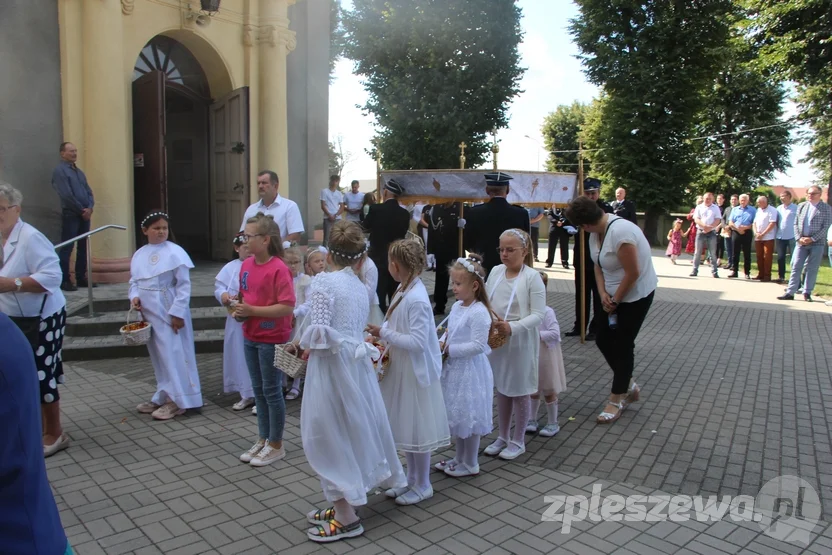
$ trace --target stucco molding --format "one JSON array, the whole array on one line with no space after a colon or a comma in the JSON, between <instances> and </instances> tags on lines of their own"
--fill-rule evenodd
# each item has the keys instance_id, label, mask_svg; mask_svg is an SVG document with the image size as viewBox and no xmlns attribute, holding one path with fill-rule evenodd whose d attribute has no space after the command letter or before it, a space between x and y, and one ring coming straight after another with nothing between
<instances>
[{"instance_id":1,"label":"stucco molding","mask_svg":"<svg viewBox=\"0 0 832 555\"><path fill-rule=\"evenodd\" d=\"M284 45L288 53L296 49L297 43L296 33L284 26L278 25L266 25L260 26L248 25L244 25L243 30L243 43L250 48L256 44L265 44L274 47L280 45Z\"/></svg>"},{"instance_id":2,"label":"stucco molding","mask_svg":"<svg viewBox=\"0 0 832 555\"><path fill-rule=\"evenodd\" d=\"M133 13L135 0L121 0L122 13L129 16Z\"/></svg>"}]
</instances>

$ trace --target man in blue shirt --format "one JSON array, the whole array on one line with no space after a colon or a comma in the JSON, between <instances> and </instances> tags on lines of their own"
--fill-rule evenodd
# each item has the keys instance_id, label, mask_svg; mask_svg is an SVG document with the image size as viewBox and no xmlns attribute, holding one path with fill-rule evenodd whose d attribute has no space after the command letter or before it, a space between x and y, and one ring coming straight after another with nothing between
<instances>
[{"instance_id":1,"label":"man in blue shirt","mask_svg":"<svg viewBox=\"0 0 832 555\"><path fill-rule=\"evenodd\" d=\"M533 245L534 260L538 263L538 254L539 232L540 223L544 216L544 209L537 207L532 208L527 208L530 220L530 234Z\"/></svg>"},{"instance_id":2,"label":"man in blue shirt","mask_svg":"<svg viewBox=\"0 0 832 555\"><path fill-rule=\"evenodd\" d=\"M785 280L786 261L787 253L792 256L794 255L795 241L795 224L797 212L797 206L792 203L792 193L785 189L779 196L782 204L777 207L778 217L775 243L778 265L778 278L776 282L781 285Z\"/></svg>"},{"instance_id":3,"label":"man in blue shirt","mask_svg":"<svg viewBox=\"0 0 832 555\"><path fill-rule=\"evenodd\" d=\"M739 259L741 251L742 252L745 277L750 280L751 258L751 248L754 237L752 227L756 214L756 209L749 205L749 195L743 193L739 198L740 205L732 209L729 219L729 226L731 230L733 247L732 273L727 277L732 278L738 278Z\"/></svg>"},{"instance_id":4,"label":"man in blue shirt","mask_svg":"<svg viewBox=\"0 0 832 555\"><path fill-rule=\"evenodd\" d=\"M72 143L66 142L60 145L60 155L62 160L53 172L52 185L60 197L62 212L62 224L61 243L89 231L94 205L94 197L85 175L76 165L78 153L77 148ZM77 248L75 268L77 287L88 287L87 264L87 240L77 241ZM73 243L61 249L59 255L63 278L61 288L65 291L74 291L78 288L71 283L69 263L73 248Z\"/></svg>"},{"instance_id":5,"label":"man in blue shirt","mask_svg":"<svg viewBox=\"0 0 832 555\"><path fill-rule=\"evenodd\" d=\"M64 555L72 553L63 530L57 507L48 482L43 453L38 377L31 346L19 328L4 314L0 313L0 385L0 495L0 552L4 555Z\"/></svg>"}]
</instances>

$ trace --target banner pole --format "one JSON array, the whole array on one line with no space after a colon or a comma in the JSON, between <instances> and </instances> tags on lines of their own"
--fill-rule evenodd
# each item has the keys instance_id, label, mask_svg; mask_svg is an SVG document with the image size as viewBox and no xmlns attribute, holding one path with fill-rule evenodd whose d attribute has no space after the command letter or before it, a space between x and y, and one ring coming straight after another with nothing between
<instances>
[{"instance_id":1,"label":"banner pole","mask_svg":"<svg viewBox=\"0 0 832 555\"><path fill-rule=\"evenodd\" d=\"M376 164L377 176L376 199L376 203L380 203L382 201L381 196L382 187L381 168L381 153L380 148L378 142L376 142Z\"/></svg>"},{"instance_id":2,"label":"banner pole","mask_svg":"<svg viewBox=\"0 0 832 555\"><path fill-rule=\"evenodd\" d=\"M463 247L464 239L464 228L458 228L458 256L464 256L464 251ZM465 149L467 146L464 141L460 143L459 147L461 151L460 158L460 169L464 170L466 162ZM464 220L464 203L460 201L460 207L459 218Z\"/></svg>"},{"instance_id":3,"label":"banner pole","mask_svg":"<svg viewBox=\"0 0 832 555\"><path fill-rule=\"evenodd\" d=\"M586 322L587 318L586 287L586 266L585 231L581 228L578 235L580 242L579 248L580 256L580 291L576 291L576 295L580 293L580 323L581 327L580 332L581 343L584 344L586 340ZM584 192L584 188L583 183L584 179L582 141L579 140L578 159L578 179L579 195L583 196Z\"/></svg>"}]
</instances>

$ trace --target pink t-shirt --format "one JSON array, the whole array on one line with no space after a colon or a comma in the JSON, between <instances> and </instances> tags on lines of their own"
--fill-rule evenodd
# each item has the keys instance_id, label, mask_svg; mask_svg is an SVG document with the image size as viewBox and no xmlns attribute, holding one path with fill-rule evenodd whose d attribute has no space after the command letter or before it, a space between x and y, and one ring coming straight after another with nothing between
<instances>
[{"instance_id":1,"label":"pink t-shirt","mask_svg":"<svg viewBox=\"0 0 832 555\"><path fill-rule=\"evenodd\" d=\"M294 306L296 302L291 272L280 258L274 257L264 264L257 264L253 255L243 262L240 273L240 293L245 303L254 306L269 306L278 304ZM243 323L244 338L254 342L275 344L286 343L290 337L292 326L292 313L286 316L278 318L249 317Z\"/></svg>"}]
</instances>

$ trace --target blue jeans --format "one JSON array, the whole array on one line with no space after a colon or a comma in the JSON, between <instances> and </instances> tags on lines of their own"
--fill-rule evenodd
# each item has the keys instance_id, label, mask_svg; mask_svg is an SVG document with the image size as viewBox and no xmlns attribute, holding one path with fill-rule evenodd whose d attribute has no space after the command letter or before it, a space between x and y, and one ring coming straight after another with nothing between
<instances>
[{"instance_id":1,"label":"blue jeans","mask_svg":"<svg viewBox=\"0 0 832 555\"><path fill-rule=\"evenodd\" d=\"M794 295L800 285L801 274L805 274L805 281L803 287L804 295L811 295L815 284L825 245L820 244L807 246L797 245L793 259L793 266L786 294Z\"/></svg>"},{"instance_id":2,"label":"blue jeans","mask_svg":"<svg viewBox=\"0 0 832 555\"><path fill-rule=\"evenodd\" d=\"M777 256L778 268L778 276L781 281L785 278L786 263L787 251L794 259L795 239L794 238L790 239L775 239L775 248Z\"/></svg>"},{"instance_id":3,"label":"blue jeans","mask_svg":"<svg viewBox=\"0 0 832 555\"><path fill-rule=\"evenodd\" d=\"M695 241L695 252L693 262L693 271L698 272L703 248L706 241L707 243L708 253L711 259L712 268L712 272L715 276L718 272L717 255L716 257L717 237L716 231L712 231L705 233L697 233Z\"/></svg>"},{"instance_id":4,"label":"blue jeans","mask_svg":"<svg viewBox=\"0 0 832 555\"><path fill-rule=\"evenodd\" d=\"M282 373L274 367L275 345L255 342L244 339L244 353L252 383L257 411L259 438L274 442L282 441L285 422L285 403L282 390Z\"/></svg>"},{"instance_id":5,"label":"blue jeans","mask_svg":"<svg viewBox=\"0 0 832 555\"><path fill-rule=\"evenodd\" d=\"M63 276L62 283L71 283L69 265L70 259L74 245L77 244L77 249L75 265L75 273L76 281L82 281L87 279L87 240L83 239L74 244L68 245L60 249L59 254L60 265ZM63 242L90 231L90 221L85 221L79 214L75 214L71 212L65 211L62 214L62 221L61 242Z\"/></svg>"}]
</instances>

